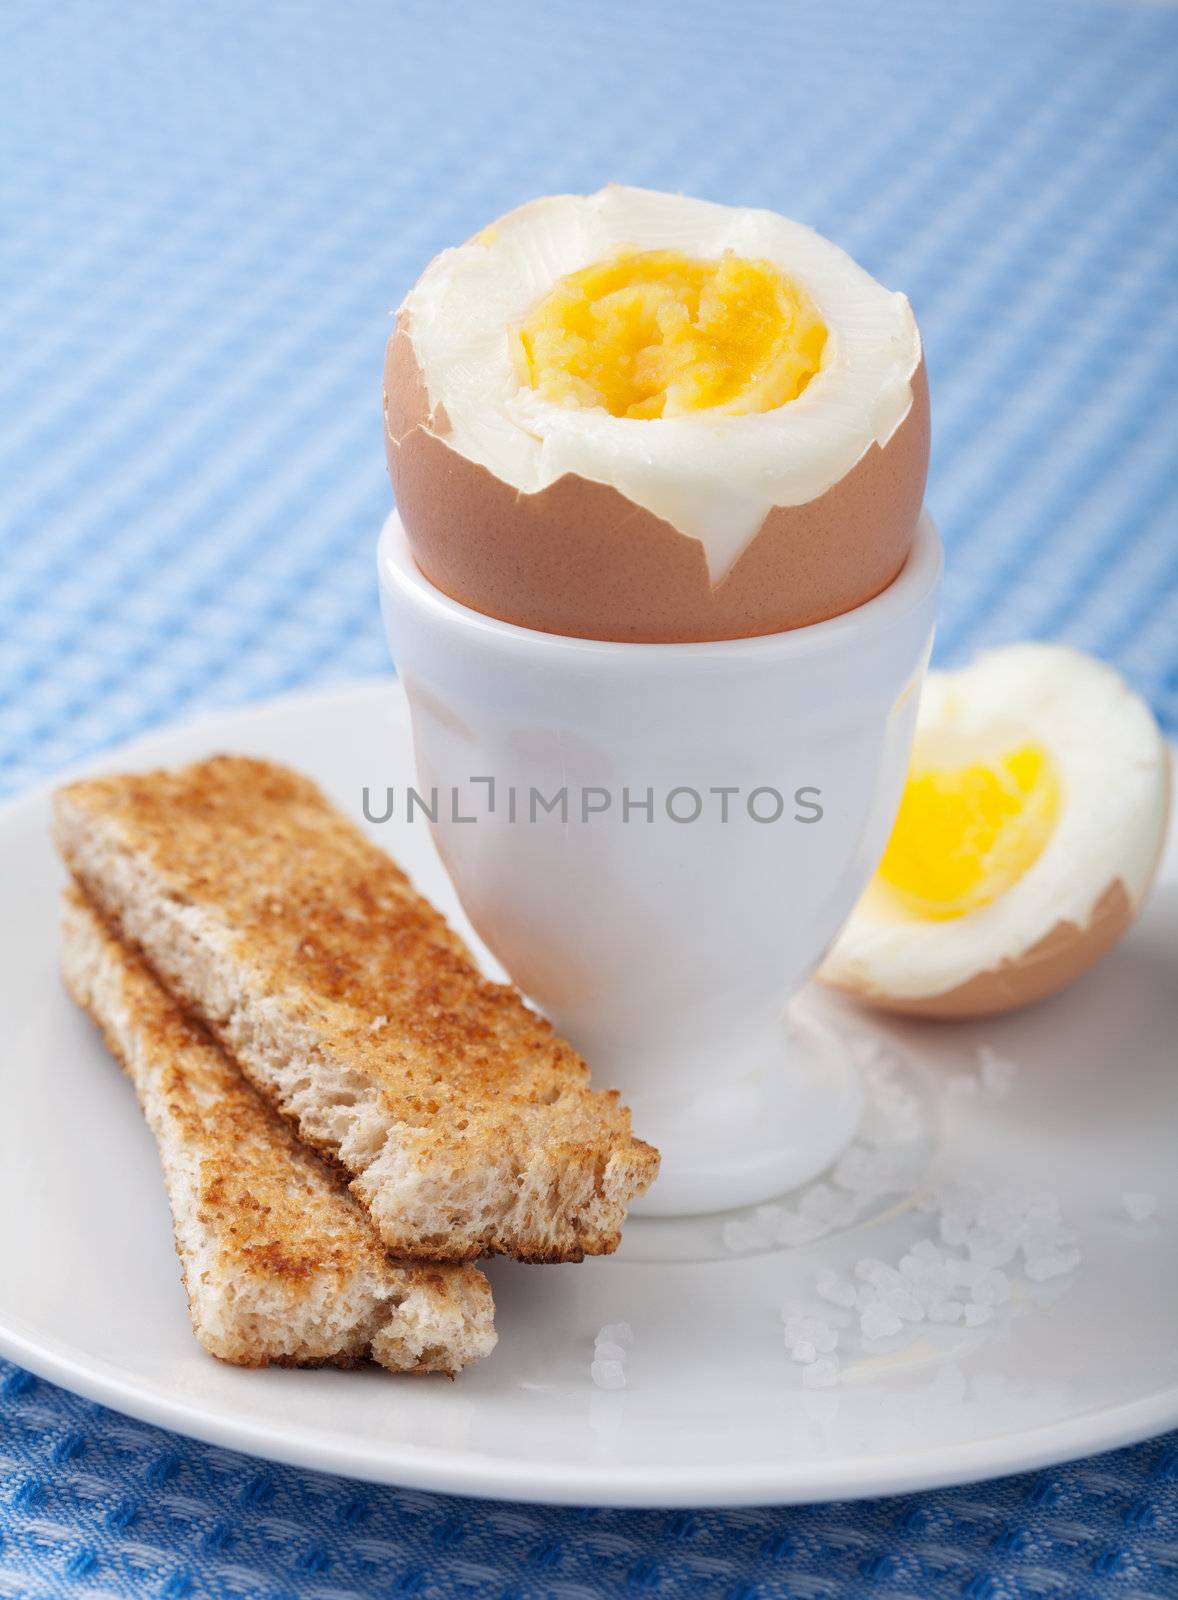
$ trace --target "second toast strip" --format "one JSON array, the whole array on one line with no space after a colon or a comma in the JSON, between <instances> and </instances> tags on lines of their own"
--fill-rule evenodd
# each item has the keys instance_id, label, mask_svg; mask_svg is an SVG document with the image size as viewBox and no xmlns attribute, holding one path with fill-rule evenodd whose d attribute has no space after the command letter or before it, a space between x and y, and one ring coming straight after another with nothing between
<instances>
[{"instance_id":1,"label":"second toast strip","mask_svg":"<svg viewBox=\"0 0 1178 1600\"><path fill-rule=\"evenodd\" d=\"M194 1332L206 1351L235 1365L352 1363L370 1357L393 1371L456 1371L493 1349L495 1338L490 1287L478 1269L392 1262L339 1176L298 1142L287 1123L266 1105L202 1028L186 1019L138 957L108 932L95 912L76 891L67 891L62 908L62 965L70 993L95 1021L130 1077L159 1148Z\"/></svg>"}]
</instances>

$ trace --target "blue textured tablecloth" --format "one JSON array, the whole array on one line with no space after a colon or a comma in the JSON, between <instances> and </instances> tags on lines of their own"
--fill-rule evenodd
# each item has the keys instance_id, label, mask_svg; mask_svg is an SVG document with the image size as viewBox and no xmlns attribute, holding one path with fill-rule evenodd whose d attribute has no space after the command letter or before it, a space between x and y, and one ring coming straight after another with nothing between
<instances>
[{"instance_id":1,"label":"blue textured tablecloth","mask_svg":"<svg viewBox=\"0 0 1178 1600\"><path fill-rule=\"evenodd\" d=\"M950 551L940 658L1022 636L1060 637L1110 657L1144 691L1171 730L1178 718L1178 10L1095 0L751 0L546 0L531 4L8 3L0 15L0 785L8 793L107 743L190 711L386 668L373 585L373 539L388 502L379 421L379 371L388 313L428 257L526 196L620 179L774 207L811 221L912 297L926 337L937 424L930 499ZM81 1596L607 1596L1172 1596L1178 1593L1178 1437L1005 1483L873 1504L740 1513L589 1513L469 1504L274 1469L122 1420L0 1363L0 1597Z\"/></svg>"}]
</instances>

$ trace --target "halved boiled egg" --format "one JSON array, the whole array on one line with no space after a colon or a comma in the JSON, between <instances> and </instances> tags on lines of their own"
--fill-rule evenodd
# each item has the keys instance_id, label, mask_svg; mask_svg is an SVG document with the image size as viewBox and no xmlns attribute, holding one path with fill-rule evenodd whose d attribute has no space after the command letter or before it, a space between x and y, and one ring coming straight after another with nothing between
<instances>
[{"instance_id":1,"label":"halved boiled egg","mask_svg":"<svg viewBox=\"0 0 1178 1600\"><path fill-rule=\"evenodd\" d=\"M886 1010L935 1017L970 1017L1006 1011L1054 992L1095 962L1126 930L1143 903L1161 858L1169 811L1170 755L1149 709L1112 668L1073 650L1049 644L1026 644L988 652L965 670L929 673L922 693L913 758L894 828L873 882L820 969L822 979Z\"/></svg>"},{"instance_id":2,"label":"halved boiled egg","mask_svg":"<svg viewBox=\"0 0 1178 1600\"><path fill-rule=\"evenodd\" d=\"M591 196L555 195L522 206L430 264L401 306L385 364L384 406L389 467L400 513L417 563L440 589L480 611L545 631L608 639L654 641L744 637L804 625L854 608L887 587L905 563L921 508L928 460L929 412L920 337L907 299L882 287L833 243L783 216L613 185Z\"/></svg>"}]
</instances>

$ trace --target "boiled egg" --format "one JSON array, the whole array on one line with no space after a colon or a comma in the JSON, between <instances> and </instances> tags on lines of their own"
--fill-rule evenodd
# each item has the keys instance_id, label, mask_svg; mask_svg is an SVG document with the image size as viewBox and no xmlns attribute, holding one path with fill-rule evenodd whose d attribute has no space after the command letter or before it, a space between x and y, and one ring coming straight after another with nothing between
<instances>
[{"instance_id":1,"label":"boiled egg","mask_svg":"<svg viewBox=\"0 0 1178 1600\"><path fill-rule=\"evenodd\" d=\"M797 627L850 610L888 587L907 558L921 508L928 462L929 409L920 336L907 299L884 288L837 246L803 225L772 213L613 185L593 195L556 195L525 204L430 263L401 306L387 354L383 387L386 443L393 488L415 560L434 585L475 609L524 626L585 637L656 642L736 638Z\"/></svg>"},{"instance_id":2,"label":"boiled egg","mask_svg":"<svg viewBox=\"0 0 1178 1600\"><path fill-rule=\"evenodd\" d=\"M912 762L892 833L874 880L819 971L824 981L889 1011L936 1017L971 1017L1004 1012L1055 992L1083 972L1120 938L1142 906L1161 859L1169 811L1171 758L1149 708L1111 667L1067 647L1032 642L985 653L964 670L929 673L922 695Z\"/></svg>"}]
</instances>

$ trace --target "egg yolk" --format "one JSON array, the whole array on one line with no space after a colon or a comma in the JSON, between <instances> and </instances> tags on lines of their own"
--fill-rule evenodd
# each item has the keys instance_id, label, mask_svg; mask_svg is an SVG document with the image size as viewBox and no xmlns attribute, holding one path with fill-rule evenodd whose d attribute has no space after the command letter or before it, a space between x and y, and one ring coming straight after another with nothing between
<instances>
[{"instance_id":1,"label":"egg yolk","mask_svg":"<svg viewBox=\"0 0 1178 1600\"><path fill-rule=\"evenodd\" d=\"M769 261L744 258L728 252L714 259L696 259L672 250L625 252L561 278L516 332L519 377L550 401L571 407L602 408L615 417L646 418L672 417L706 410L736 415L772 410L799 396L821 365L828 332L809 296Z\"/></svg>"},{"instance_id":2,"label":"egg yolk","mask_svg":"<svg viewBox=\"0 0 1178 1600\"><path fill-rule=\"evenodd\" d=\"M916 916L931 920L951 920L990 903L1007 891L1039 857L1052 833L1060 808L1060 785L1054 765L1045 749L1028 743L992 761L955 768L912 767L893 830L877 878Z\"/></svg>"}]
</instances>

